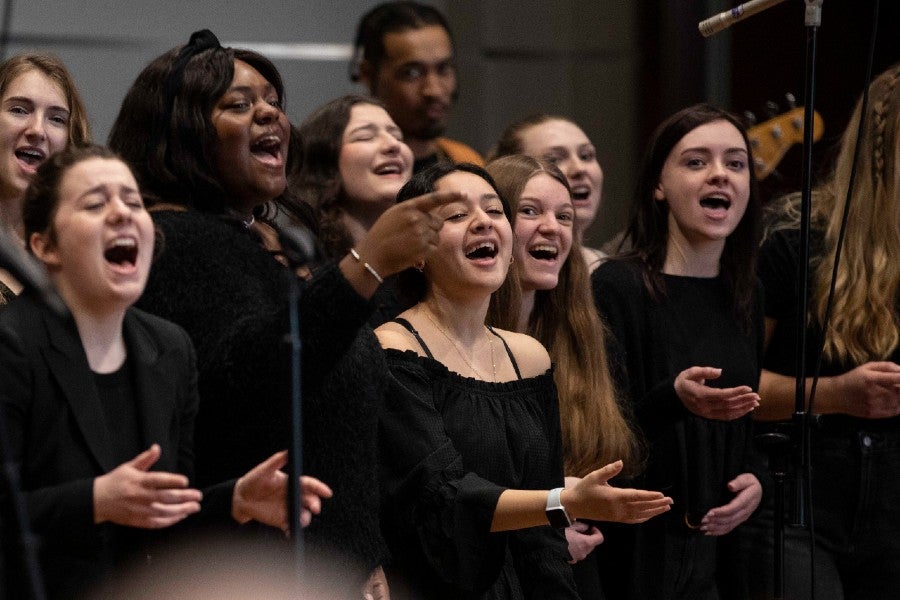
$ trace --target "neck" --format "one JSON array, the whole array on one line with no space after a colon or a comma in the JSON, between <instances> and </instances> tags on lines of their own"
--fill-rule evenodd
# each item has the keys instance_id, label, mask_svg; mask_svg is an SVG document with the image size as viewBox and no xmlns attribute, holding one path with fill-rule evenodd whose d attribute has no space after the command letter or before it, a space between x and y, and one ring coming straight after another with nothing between
<instances>
[{"instance_id":1,"label":"neck","mask_svg":"<svg viewBox=\"0 0 900 600\"><path fill-rule=\"evenodd\" d=\"M489 302L489 298L477 302L465 303L430 292L423 301L418 305L420 310L428 311L434 320L464 346L473 346L478 340L483 339L485 323Z\"/></svg>"},{"instance_id":2,"label":"neck","mask_svg":"<svg viewBox=\"0 0 900 600\"><path fill-rule=\"evenodd\" d=\"M426 139L421 139L408 137L403 140L410 148L412 150L414 159L419 160L434 155L437 151L436 138Z\"/></svg>"},{"instance_id":3,"label":"neck","mask_svg":"<svg viewBox=\"0 0 900 600\"><path fill-rule=\"evenodd\" d=\"M664 274L697 277L717 277L720 269L720 261L724 247L725 240L710 240L706 242L693 244L680 235L673 235L670 230L670 234L667 244L666 257L662 270Z\"/></svg>"},{"instance_id":4,"label":"neck","mask_svg":"<svg viewBox=\"0 0 900 600\"><path fill-rule=\"evenodd\" d=\"M341 216L341 221L347 229L355 245L361 240L379 217L385 211L381 210L380 212L372 211L372 215L364 211L358 210L348 207Z\"/></svg>"},{"instance_id":5,"label":"neck","mask_svg":"<svg viewBox=\"0 0 900 600\"><path fill-rule=\"evenodd\" d=\"M522 296L521 309L518 318L517 331L521 333L528 333L527 329L530 318L534 308L536 294L535 290L522 290Z\"/></svg>"},{"instance_id":6,"label":"neck","mask_svg":"<svg viewBox=\"0 0 900 600\"><path fill-rule=\"evenodd\" d=\"M91 370L97 373L108 373L116 371L125 362L126 352L122 329L124 311L103 315L77 310L74 306L72 312Z\"/></svg>"}]
</instances>

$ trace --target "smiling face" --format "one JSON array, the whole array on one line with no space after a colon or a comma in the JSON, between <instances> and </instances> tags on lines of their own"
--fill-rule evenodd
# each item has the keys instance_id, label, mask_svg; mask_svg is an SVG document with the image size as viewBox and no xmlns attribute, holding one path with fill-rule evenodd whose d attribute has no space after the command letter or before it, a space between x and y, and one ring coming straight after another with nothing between
<instances>
[{"instance_id":1,"label":"smiling face","mask_svg":"<svg viewBox=\"0 0 900 600\"><path fill-rule=\"evenodd\" d=\"M11 198L21 198L36 170L51 154L64 148L68 141L69 108L64 91L57 83L38 70L32 69L21 74L11 81L0 100L0 178L0 201Z\"/></svg>"},{"instance_id":2,"label":"smiling face","mask_svg":"<svg viewBox=\"0 0 900 600\"><path fill-rule=\"evenodd\" d=\"M505 215L502 202L493 187L483 177L463 171L455 171L437 180L434 191L460 191L467 195L465 200L448 204L436 210L436 215L443 220L437 248L427 259L425 273L431 289L445 296L453 297L466 295L484 301L501 286L506 277L510 262L513 236L511 226Z\"/></svg>"},{"instance_id":3,"label":"smiling face","mask_svg":"<svg viewBox=\"0 0 900 600\"><path fill-rule=\"evenodd\" d=\"M71 166L63 175L59 185L57 204L50 231L32 234L29 241L33 252L47 267L62 296L73 310L81 309L96 314L125 309L138 299L145 286L153 254L154 228L150 215L145 209L136 181L128 167L120 159L90 158Z\"/></svg>"},{"instance_id":4,"label":"smiling face","mask_svg":"<svg viewBox=\"0 0 900 600\"><path fill-rule=\"evenodd\" d=\"M289 122L281 107L281 101L274 86L255 69L241 60L235 60L233 79L230 87L216 103L210 117L219 138L216 160L216 168L227 193L229 206L238 212L249 214L254 207L273 199L284 191L286 184L285 168L289 138Z\"/></svg>"},{"instance_id":5,"label":"smiling face","mask_svg":"<svg viewBox=\"0 0 900 600\"><path fill-rule=\"evenodd\" d=\"M740 222L746 210L750 193L750 174L747 148L743 137L735 126L724 120L716 120L697 127L689 132L673 147L664 164L654 194L655 200L668 203L669 245L683 242L696 248L711 243L724 248L725 238L733 232Z\"/></svg>"},{"instance_id":6,"label":"smiling face","mask_svg":"<svg viewBox=\"0 0 900 600\"><path fill-rule=\"evenodd\" d=\"M402 132L382 107L370 104L356 104L351 108L349 120L343 134L338 164L340 176L347 204L359 206L363 210L374 210L380 213L390 207L396 200L397 192L411 176L413 159L411 150L402 140Z\"/></svg>"},{"instance_id":7,"label":"smiling face","mask_svg":"<svg viewBox=\"0 0 900 600\"><path fill-rule=\"evenodd\" d=\"M522 153L532 157L545 159L557 165L566 176L572 190L572 198L576 214L576 225L582 232L593 222L601 202L603 179L603 172L597 158L596 149L582 130L572 122L560 119L551 119L525 129L519 136Z\"/></svg>"},{"instance_id":8,"label":"smiling face","mask_svg":"<svg viewBox=\"0 0 900 600\"><path fill-rule=\"evenodd\" d=\"M557 285L560 271L571 250L575 212L568 190L558 181L546 173L539 173L527 182L519 199L515 215L515 257L519 264L522 291L554 289Z\"/></svg>"},{"instance_id":9,"label":"smiling face","mask_svg":"<svg viewBox=\"0 0 900 600\"><path fill-rule=\"evenodd\" d=\"M388 33L384 35L384 56L368 84L372 93L386 105L388 111L408 138L430 140L440 136L446 128L449 110L452 105L457 86L452 43L447 31L442 26L431 25L420 28Z\"/></svg>"}]
</instances>

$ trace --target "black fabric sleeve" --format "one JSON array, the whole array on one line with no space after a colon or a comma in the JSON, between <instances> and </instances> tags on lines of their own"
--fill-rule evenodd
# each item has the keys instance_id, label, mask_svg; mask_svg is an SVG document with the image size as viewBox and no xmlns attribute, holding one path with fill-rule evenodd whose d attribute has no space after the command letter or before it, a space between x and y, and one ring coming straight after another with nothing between
<instances>
[{"instance_id":1,"label":"black fabric sleeve","mask_svg":"<svg viewBox=\"0 0 900 600\"><path fill-rule=\"evenodd\" d=\"M405 562L407 570L420 566L432 571L439 580L458 588L473 591L487 589L497 578L505 557L507 534L489 532L497 502L504 489L464 469L462 459L445 432L441 416L435 405L429 378L419 365L394 361L388 356L390 372L380 424L381 478L382 507L386 538L395 540L391 546L398 561Z\"/></svg>"}]
</instances>

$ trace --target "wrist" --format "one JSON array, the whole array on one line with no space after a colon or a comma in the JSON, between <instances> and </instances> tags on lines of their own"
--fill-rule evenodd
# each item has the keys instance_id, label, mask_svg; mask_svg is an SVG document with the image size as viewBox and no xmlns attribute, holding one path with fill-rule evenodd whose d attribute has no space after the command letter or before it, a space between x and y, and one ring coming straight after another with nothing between
<instances>
[{"instance_id":1,"label":"wrist","mask_svg":"<svg viewBox=\"0 0 900 600\"><path fill-rule=\"evenodd\" d=\"M231 512L232 518L238 523L243 525L244 524L251 520L251 518L246 509L245 501L241 492L243 482L243 478L239 478L235 484L232 495Z\"/></svg>"}]
</instances>

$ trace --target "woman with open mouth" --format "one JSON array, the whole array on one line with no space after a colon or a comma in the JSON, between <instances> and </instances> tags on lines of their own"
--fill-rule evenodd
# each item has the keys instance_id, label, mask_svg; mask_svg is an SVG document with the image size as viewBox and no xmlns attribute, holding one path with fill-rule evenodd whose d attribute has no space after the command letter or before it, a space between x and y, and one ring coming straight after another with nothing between
<instances>
[{"instance_id":1,"label":"woman with open mouth","mask_svg":"<svg viewBox=\"0 0 900 600\"><path fill-rule=\"evenodd\" d=\"M128 165L103 146L72 147L50 157L36 172L23 198L23 225L29 251L45 265L69 312L62 316L39 302L37 295L26 291L0 313L0 397L11 455L3 458L21 466L21 490L29 522L16 524L39 535L38 570L26 568L11 520L4 522L5 577L11 588L9 597L32 597L33 585L42 585L50 599L76 598L139 560L146 563L175 539L161 532L202 510L205 523L255 520L280 529L286 528L286 476L278 470L287 461L284 452L274 455L242 476L201 491L192 486L194 422L198 404L194 350L185 332L176 325L132 307L143 291L154 252L155 230ZM330 493L327 486L311 478L302 479L304 523ZM42 580L30 583L25 573L44 576ZM9 505L8 491L4 488L4 507Z\"/></svg>"},{"instance_id":2,"label":"woman with open mouth","mask_svg":"<svg viewBox=\"0 0 900 600\"><path fill-rule=\"evenodd\" d=\"M37 168L52 154L72 144L82 145L90 140L90 132L84 107L71 75L61 61L54 56L42 54L20 54L5 61L0 67L0 234L21 244L21 205L22 197ZM0 306L21 291L21 284L5 271L0 264Z\"/></svg>"},{"instance_id":3,"label":"woman with open mouth","mask_svg":"<svg viewBox=\"0 0 900 600\"><path fill-rule=\"evenodd\" d=\"M576 216L567 179L557 167L549 162L523 155L509 155L490 162L485 168L495 179L499 192L511 203L516 247L513 268L521 282L522 298L517 307L506 291L510 286L505 286L492 297L488 320L494 325L530 334L547 348L554 366L554 379L558 390L564 452L563 460L567 487L593 470L618 460L623 460L625 476L638 473L640 462L638 444L630 425L623 415L616 387L610 374L605 343L608 334L593 305L584 255L578 251L580 234L575 226ZM581 600L602 598L594 548L603 541L601 530L591 522L577 521L565 530L573 565L573 571Z\"/></svg>"},{"instance_id":4,"label":"woman with open mouth","mask_svg":"<svg viewBox=\"0 0 900 600\"><path fill-rule=\"evenodd\" d=\"M413 153L403 140L402 133L378 99L356 95L347 95L335 99L318 108L303 121L298 129L302 164L289 182L288 193L279 198L278 207L302 223L311 206L315 213L312 220L318 225L318 240L321 246L320 263L341 258L362 240L381 215L395 204L397 193L412 175ZM375 327L402 311L389 283L381 286L372 301L376 307L369 320Z\"/></svg>"},{"instance_id":5,"label":"woman with open mouth","mask_svg":"<svg viewBox=\"0 0 900 600\"><path fill-rule=\"evenodd\" d=\"M493 153L493 158L514 154L521 154L546 160L556 165L564 174L569 182L575 213L575 228L583 240L587 230L595 220L602 201L603 171L598 161L596 148L581 128L575 123L563 117L541 113L524 118L508 126L502 134ZM600 250L582 244L578 246L591 273L598 266L606 254Z\"/></svg>"},{"instance_id":6,"label":"woman with open mouth","mask_svg":"<svg viewBox=\"0 0 900 600\"><path fill-rule=\"evenodd\" d=\"M601 549L604 587L609 598L669 599L674 598L710 599L739 597L740 565L734 529L751 515L760 502L762 490L752 462L751 413L759 404L758 390L762 342L761 289L755 274L760 209L747 134L734 115L702 103L679 111L658 127L648 147L625 239L632 250L602 263L591 277L597 309L610 328L610 351L625 380L621 384L635 417L635 423L648 443L647 469L638 481L645 487L664 491L674 499L673 510L663 517L633 528L611 528Z\"/></svg>"},{"instance_id":7,"label":"woman with open mouth","mask_svg":"<svg viewBox=\"0 0 900 600\"><path fill-rule=\"evenodd\" d=\"M398 202L433 191L455 191L461 198L433 211L442 221L436 250L424 261L399 275L397 288L414 306L375 330L386 352L390 376L383 399L379 439L383 530L394 558L389 575L392 591L398 598L577 598L563 531L574 517L639 523L669 509L669 499L658 492L614 488L605 483L623 467L620 462L590 472L571 488L563 489L562 447L557 399L547 351L531 336L486 325L490 296L505 283L514 250L509 208L485 170L470 164L437 164L414 175L398 196Z\"/></svg>"},{"instance_id":8,"label":"woman with open mouth","mask_svg":"<svg viewBox=\"0 0 900 600\"><path fill-rule=\"evenodd\" d=\"M174 48L153 60L138 76L125 98L110 135L110 145L122 154L135 171L165 245L153 267L139 306L185 327L198 350L200 402L196 431L197 479L201 484L239 475L256 462L289 445L292 436L291 399L292 358L284 337L290 330L289 296L297 274L274 258L265 242L273 231L259 223L264 207L285 192L289 171L299 161L288 155L291 128L284 111L285 95L281 76L271 61L256 52L222 47L212 31L194 32L188 44ZM328 510L305 531L306 561L326 560L347 574L339 583L348 598L361 597L386 556L379 528L375 452L378 392L369 378L352 394L341 393L348 382L364 376L353 370L349 350L356 343L378 348L372 332L364 327L372 308L368 302L384 278L428 255L435 242L440 224L428 211L456 197L452 194L433 194L387 210L347 254L315 270L311 280L300 283L299 315L302 350L304 472L325 481L335 491Z\"/></svg>"}]
</instances>

